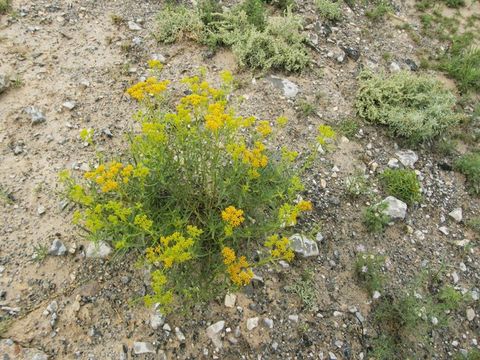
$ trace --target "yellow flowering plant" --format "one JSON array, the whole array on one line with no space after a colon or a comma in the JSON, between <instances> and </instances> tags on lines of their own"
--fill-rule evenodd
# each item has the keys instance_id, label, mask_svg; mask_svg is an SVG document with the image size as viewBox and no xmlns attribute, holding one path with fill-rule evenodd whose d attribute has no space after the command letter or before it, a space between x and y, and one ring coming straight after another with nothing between
<instances>
[{"instance_id":1,"label":"yellow flowering plant","mask_svg":"<svg viewBox=\"0 0 480 360\"><path fill-rule=\"evenodd\" d=\"M126 93L141 106L134 118L139 123L138 130L130 135L130 147L125 158L101 162L105 154L80 178L62 172L67 196L78 205L72 218L90 240L109 242L118 252L137 251L144 265L151 269L151 291L145 298L147 304L159 303L164 313L174 308L174 298L198 299L218 294L216 290L247 285L253 277L255 268L279 260L293 261L294 254L289 245L288 237L280 234L289 232L301 214L314 208L309 201L298 200L303 188L299 175L302 167L296 164L298 153L285 147L273 146L276 133L288 124L285 116L272 121L237 114L232 103L236 100L231 94L234 88L234 78L230 72L221 72L220 86L214 87L205 80L205 72L181 80L185 95L172 105L173 95L167 96L170 80L160 80L161 63L155 60L147 63L155 75L128 88ZM252 260L253 251L264 245L263 255L257 262Z\"/></svg>"}]
</instances>

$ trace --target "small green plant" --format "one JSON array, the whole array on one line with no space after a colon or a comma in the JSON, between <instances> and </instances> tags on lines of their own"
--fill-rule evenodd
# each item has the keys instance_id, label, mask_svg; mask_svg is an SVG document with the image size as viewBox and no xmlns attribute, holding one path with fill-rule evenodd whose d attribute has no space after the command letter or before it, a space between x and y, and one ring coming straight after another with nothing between
<instances>
[{"instance_id":1,"label":"small green plant","mask_svg":"<svg viewBox=\"0 0 480 360\"><path fill-rule=\"evenodd\" d=\"M316 110L316 106L312 103L304 99L300 99L298 103L298 111L302 116L302 117L306 118L315 114Z\"/></svg>"},{"instance_id":2,"label":"small green plant","mask_svg":"<svg viewBox=\"0 0 480 360\"><path fill-rule=\"evenodd\" d=\"M117 26L121 25L125 23L125 19L121 16L116 14L111 14L110 17L112 24Z\"/></svg>"},{"instance_id":3,"label":"small green plant","mask_svg":"<svg viewBox=\"0 0 480 360\"><path fill-rule=\"evenodd\" d=\"M318 301L315 283L313 276L314 276L313 272L306 271L302 273L301 279L297 281L291 285L286 286L285 289L288 292L294 293L299 296L302 301L303 306L306 310L311 311L315 310Z\"/></svg>"},{"instance_id":4,"label":"small green plant","mask_svg":"<svg viewBox=\"0 0 480 360\"><path fill-rule=\"evenodd\" d=\"M460 353L455 357L455 360L480 360L480 350L479 350L476 348L471 348L466 355L464 355Z\"/></svg>"},{"instance_id":5,"label":"small green plant","mask_svg":"<svg viewBox=\"0 0 480 360\"><path fill-rule=\"evenodd\" d=\"M49 248L45 245L36 245L35 247L34 245L33 260L34 260L38 262L43 262L46 258L48 255Z\"/></svg>"},{"instance_id":6,"label":"small green plant","mask_svg":"<svg viewBox=\"0 0 480 360\"><path fill-rule=\"evenodd\" d=\"M127 156L106 161L107 155L101 154L93 170L86 172L82 179L73 179L67 171L60 174L68 197L79 206L72 219L85 233L85 237L94 242L107 241L119 254L131 251L141 254L139 261L151 270L151 292L144 298L147 305L158 303L164 314L185 303L206 300L228 288L239 288L250 283L254 268L279 260L291 261L294 256L287 236L279 236L297 223L297 219L303 212L312 210L312 203L299 197L303 187L299 177L302 167L296 165L297 153L285 147L280 151L271 144L271 137L278 129L286 125L286 117L277 118L278 127L273 127L269 121L236 115L233 104L228 102L234 81L232 73L221 72L221 87L213 87L206 81L204 72L197 76L182 79L185 95L174 104L174 96L167 97L168 80L159 80L153 76L130 87L126 92L142 106L135 117L139 124L139 132L130 135L131 141ZM263 244L268 253L255 263L242 254L251 254L257 242ZM150 67L162 68L153 62L149 62Z\"/></svg>"},{"instance_id":7,"label":"small green plant","mask_svg":"<svg viewBox=\"0 0 480 360\"><path fill-rule=\"evenodd\" d=\"M390 217L384 213L385 210L389 204L381 202L381 203L369 206L365 209L363 222L367 228L368 232L377 233L382 232L387 225L388 225L390 221Z\"/></svg>"},{"instance_id":8,"label":"small green plant","mask_svg":"<svg viewBox=\"0 0 480 360\"><path fill-rule=\"evenodd\" d=\"M418 143L433 139L458 123L460 116L453 111L456 103L456 98L450 91L445 89L441 83L430 76L418 75L403 71L390 75L377 75L363 71L360 76L360 85L355 104L359 116L368 121L385 125L389 127L395 135L401 136L413 143Z\"/></svg>"},{"instance_id":9,"label":"small green plant","mask_svg":"<svg viewBox=\"0 0 480 360\"><path fill-rule=\"evenodd\" d=\"M362 172L358 172L345 178L345 185L346 191L349 196L353 198L357 198L363 195L368 194L369 190L368 182L365 176Z\"/></svg>"},{"instance_id":10,"label":"small green plant","mask_svg":"<svg viewBox=\"0 0 480 360\"><path fill-rule=\"evenodd\" d=\"M465 6L465 0L443 0L443 1L448 7L453 8L457 8Z\"/></svg>"},{"instance_id":11,"label":"small green plant","mask_svg":"<svg viewBox=\"0 0 480 360\"><path fill-rule=\"evenodd\" d=\"M414 171L406 169L387 169L380 175L380 179L384 187L387 194L395 197L409 204L420 201L421 199L421 191L420 184Z\"/></svg>"},{"instance_id":12,"label":"small green plant","mask_svg":"<svg viewBox=\"0 0 480 360\"><path fill-rule=\"evenodd\" d=\"M14 202L14 198L11 192L6 188L2 185L0 185L0 201L6 204L13 204Z\"/></svg>"},{"instance_id":13,"label":"small green plant","mask_svg":"<svg viewBox=\"0 0 480 360\"><path fill-rule=\"evenodd\" d=\"M11 0L0 0L0 14L5 14L6 12L10 10L11 6Z\"/></svg>"},{"instance_id":14,"label":"small green plant","mask_svg":"<svg viewBox=\"0 0 480 360\"><path fill-rule=\"evenodd\" d=\"M478 152L474 152L464 155L458 159L455 163L455 169L465 175L470 186L470 190L473 194L480 195L480 151Z\"/></svg>"},{"instance_id":15,"label":"small green plant","mask_svg":"<svg viewBox=\"0 0 480 360\"><path fill-rule=\"evenodd\" d=\"M357 134L359 129L359 125L357 121L354 119L345 119L340 123L339 127L339 131L348 138L352 138L353 137Z\"/></svg>"},{"instance_id":16,"label":"small green plant","mask_svg":"<svg viewBox=\"0 0 480 360\"><path fill-rule=\"evenodd\" d=\"M265 29L266 21L266 12L264 4L262 0L245 0L239 7L240 10L244 11L247 16L248 22L253 25L256 29L261 30Z\"/></svg>"},{"instance_id":17,"label":"small green plant","mask_svg":"<svg viewBox=\"0 0 480 360\"><path fill-rule=\"evenodd\" d=\"M340 4L340 2L334 2L330 0L316 0L315 3L320 16L328 20L335 21L339 21L342 17L342 10Z\"/></svg>"},{"instance_id":18,"label":"small green plant","mask_svg":"<svg viewBox=\"0 0 480 360\"><path fill-rule=\"evenodd\" d=\"M356 259L355 266L355 273L357 281L361 286L367 290L371 296L376 291L381 291L384 285L385 279L382 273L382 269L386 259L382 256L371 254L359 254Z\"/></svg>"},{"instance_id":19,"label":"small green plant","mask_svg":"<svg viewBox=\"0 0 480 360\"><path fill-rule=\"evenodd\" d=\"M441 60L439 64L439 69L449 74L452 78L456 80L461 90L465 92L470 90L475 91L480 91L480 48L474 45L474 37L472 33L467 33L460 36L457 36L452 39L452 43L450 49Z\"/></svg>"}]
</instances>

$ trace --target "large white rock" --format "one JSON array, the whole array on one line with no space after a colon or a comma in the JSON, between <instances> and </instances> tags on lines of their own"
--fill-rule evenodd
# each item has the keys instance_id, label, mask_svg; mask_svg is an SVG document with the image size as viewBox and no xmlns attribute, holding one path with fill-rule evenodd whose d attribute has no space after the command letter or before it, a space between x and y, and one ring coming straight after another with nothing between
<instances>
[{"instance_id":1,"label":"large white rock","mask_svg":"<svg viewBox=\"0 0 480 360\"><path fill-rule=\"evenodd\" d=\"M134 342L133 347L134 353L138 355L140 354L151 353L156 353L156 352L152 344L148 342Z\"/></svg>"},{"instance_id":2,"label":"large white rock","mask_svg":"<svg viewBox=\"0 0 480 360\"><path fill-rule=\"evenodd\" d=\"M463 213L462 208L456 208L448 214L449 216L457 222L461 222L463 218Z\"/></svg>"},{"instance_id":3,"label":"large white rock","mask_svg":"<svg viewBox=\"0 0 480 360\"><path fill-rule=\"evenodd\" d=\"M383 213L390 217L392 220L399 219L404 219L406 215L407 209L407 204L400 200L392 196L388 196L388 197L384 199L381 203L383 204L387 204L386 208L383 211Z\"/></svg>"},{"instance_id":4,"label":"large white rock","mask_svg":"<svg viewBox=\"0 0 480 360\"><path fill-rule=\"evenodd\" d=\"M218 348L222 348L223 345L220 337L220 333L223 329L225 325L225 321L221 320L213 324L206 329L207 336L211 339L212 343Z\"/></svg>"},{"instance_id":5,"label":"large white rock","mask_svg":"<svg viewBox=\"0 0 480 360\"><path fill-rule=\"evenodd\" d=\"M415 163L418 161L418 156L414 151L410 150L401 150L403 151L399 151L395 154L401 163L406 167L411 167L413 168Z\"/></svg>"},{"instance_id":6,"label":"large white rock","mask_svg":"<svg viewBox=\"0 0 480 360\"><path fill-rule=\"evenodd\" d=\"M300 254L304 257L319 256L319 251L317 243L303 235L298 233L293 235L289 238L290 242L290 246L296 253Z\"/></svg>"}]
</instances>

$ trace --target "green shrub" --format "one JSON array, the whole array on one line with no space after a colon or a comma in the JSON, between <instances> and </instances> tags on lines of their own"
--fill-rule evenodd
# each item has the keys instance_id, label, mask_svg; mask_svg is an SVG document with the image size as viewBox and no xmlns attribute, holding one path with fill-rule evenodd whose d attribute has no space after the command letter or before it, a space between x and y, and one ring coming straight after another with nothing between
<instances>
[{"instance_id":1,"label":"green shrub","mask_svg":"<svg viewBox=\"0 0 480 360\"><path fill-rule=\"evenodd\" d=\"M448 7L453 8L457 8L465 6L465 0L443 0L443 1Z\"/></svg>"},{"instance_id":2,"label":"green shrub","mask_svg":"<svg viewBox=\"0 0 480 360\"><path fill-rule=\"evenodd\" d=\"M364 212L364 217L363 222L367 228L368 232L378 233L383 231L385 227L390 223L390 217L383 212L387 208L388 204L383 202L378 204L372 205L366 208Z\"/></svg>"},{"instance_id":3,"label":"green shrub","mask_svg":"<svg viewBox=\"0 0 480 360\"><path fill-rule=\"evenodd\" d=\"M339 126L340 133L341 133L347 137L347 138L351 138L357 134L359 129L359 125L357 121L353 119L346 119L341 122Z\"/></svg>"},{"instance_id":4,"label":"green shrub","mask_svg":"<svg viewBox=\"0 0 480 360\"><path fill-rule=\"evenodd\" d=\"M420 184L414 171L405 169L387 169L379 176L387 194L395 197L409 204L416 202L421 200L421 191Z\"/></svg>"},{"instance_id":5,"label":"green shrub","mask_svg":"<svg viewBox=\"0 0 480 360\"><path fill-rule=\"evenodd\" d=\"M480 193L480 151L464 155L458 159L455 163L455 169L459 171L465 175L470 186L470 191L478 196Z\"/></svg>"},{"instance_id":6,"label":"green shrub","mask_svg":"<svg viewBox=\"0 0 480 360\"><path fill-rule=\"evenodd\" d=\"M388 13L392 12L392 8L388 2L383 0L379 1L377 1L376 5L372 8L366 11L365 15L371 20L374 21L379 21L383 19Z\"/></svg>"},{"instance_id":7,"label":"green shrub","mask_svg":"<svg viewBox=\"0 0 480 360\"><path fill-rule=\"evenodd\" d=\"M439 68L443 71L447 72L449 76L456 80L459 86L462 91L467 91L471 90L476 91L480 91L480 48L474 45L474 39L473 34L468 33L453 38L451 47L445 56L440 60Z\"/></svg>"},{"instance_id":8,"label":"green shrub","mask_svg":"<svg viewBox=\"0 0 480 360\"><path fill-rule=\"evenodd\" d=\"M248 22L253 25L256 29L261 30L265 29L266 21L266 13L264 4L262 0L245 0L242 4L241 2L239 9L244 11L247 16Z\"/></svg>"},{"instance_id":9,"label":"green shrub","mask_svg":"<svg viewBox=\"0 0 480 360\"><path fill-rule=\"evenodd\" d=\"M414 143L422 142L433 138L443 133L459 122L459 116L454 111L456 100L455 96L449 91L445 89L439 81L427 75L415 75L409 72L402 71L389 76L383 75L375 75L369 72L362 72L359 79L360 85L357 95L355 105L358 115L368 121L388 126L394 134L404 137Z\"/></svg>"},{"instance_id":10,"label":"green shrub","mask_svg":"<svg viewBox=\"0 0 480 360\"><path fill-rule=\"evenodd\" d=\"M340 20L342 17L342 10L339 2L335 2L328 0L316 0L315 3L320 16L327 20L336 21Z\"/></svg>"},{"instance_id":11,"label":"green shrub","mask_svg":"<svg viewBox=\"0 0 480 360\"><path fill-rule=\"evenodd\" d=\"M476 217L478 218L474 218L468 221L467 220L467 225L475 232L479 235L480 235L480 217Z\"/></svg>"},{"instance_id":12,"label":"green shrub","mask_svg":"<svg viewBox=\"0 0 480 360\"><path fill-rule=\"evenodd\" d=\"M201 39L203 28L203 24L198 11L181 6L168 6L160 12L157 17L157 28L155 32L155 38L160 42L169 44L182 39L197 40Z\"/></svg>"},{"instance_id":13,"label":"green shrub","mask_svg":"<svg viewBox=\"0 0 480 360\"><path fill-rule=\"evenodd\" d=\"M74 214L74 223L85 231L85 237L95 242L107 241L119 252L133 251L142 255L140 259L151 271L152 291L145 299L147 304L160 303L163 312L167 312L183 300L199 300L210 298L226 287L240 287L248 284L253 276L252 268L279 259L291 261L294 255L287 237L277 235L295 225L301 213L312 210L312 203L298 198L303 188L299 176L300 167L295 164L297 153L284 148L280 151L270 145L270 137L275 130L268 121L237 115L227 101L233 81L232 75L226 71L222 74L223 84L221 88L211 87L201 75L187 78L182 81L190 92L174 104L168 105L166 93L169 82L152 77L129 88L126 92L143 106L136 116L142 131L130 136L131 142L126 158L105 162L106 155L102 155L94 169L85 173L83 179L74 179L68 173L62 173L62 179L66 185L68 197L80 207ZM256 263L241 254L252 254L257 243L263 243L267 251ZM152 60L150 66L160 70L161 65ZM286 118L279 118L277 123L284 126ZM83 131L82 137L90 136L91 132Z\"/></svg>"}]
</instances>

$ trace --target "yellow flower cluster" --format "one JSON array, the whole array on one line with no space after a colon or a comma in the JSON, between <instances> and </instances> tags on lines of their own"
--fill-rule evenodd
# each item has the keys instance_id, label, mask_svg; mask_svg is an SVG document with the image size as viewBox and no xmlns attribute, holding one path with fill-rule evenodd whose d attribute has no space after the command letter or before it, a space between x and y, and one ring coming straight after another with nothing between
<instances>
[{"instance_id":1,"label":"yellow flower cluster","mask_svg":"<svg viewBox=\"0 0 480 360\"><path fill-rule=\"evenodd\" d=\"M330 126L326 125L320 125L318 129L318 133L317 140L320 145L324 145L333 140L336 138L336 133Z\"/></svg>"},{"instance_id":2,"label":"yellow flower cluster","mask_svg":"<svg viewBox=\"0 0 480 360\"><path fill-rule=\"evenodd\" d=\"M301 200L297 204L292 206L291 204L286 203L281 206L279 210L279 219L284 226L292 226L297 223L297 219L301 212L310 211L313 209L312 203L310 201Z\"/></svg>"},{"instance_id":3,"label":"yellow flower cluster","mask_svg":"<svg viewBox=\"0 0 480 360\"><path fill-rule=\"evenodd\" d=\"M281 238L277 235L273 235L268 237L264 245L270 249L271 256L275 259L283 259L289 262L293 260L294 256L294 252L290 247L290 242L288 238L284 237Z\"/></svg>"},{"instance_id":4,"label":"yellow flower cluster","mask_svg":"<svg viewBox=\"0 0 480 360\"><path fill-rule=\"evenodd\" d=\"M144 100L148 96L155 96L160 94L164 92L167 88L170 82L167 80L162 81L158 81L156 77L150 77L143 81L138 83L127 89L127 93L133 98L138 101Z\"/></svg>"},{"instance_id":5,"label":"yellow flower cluster","mask_svg":"<svg viewBox=\"0 0 480 360\"><path fill-rule=\"evenodd\" d=\"M151 273L151 285L154 295L148 295L144 297L145 304L149 307L155 304L159 304L164 312L169 309L170 305L173 301L173 290L165 290L168 280L165 274L160 270L156 270Z\"/></svg>"},{"instance_id":6,"label":"yellow flower cluster","mask_svg":"<svg viewBox=\"0 0 480 360\"><path fill-rule=\"evenodd\" d=\"M222 254L224 259L224 264L227 265L227 271L231 280L235 285L240 286L244 286L249 284L254 275L247 260L245 256L242 256L237 259L236 255L234 250L228 247L224 247L222 250Z\"/></svg>"},{"instance_id":7,"label":"yellow flower cluster","mask_svg":"<svg viewBox=\"0 0 480 360\"><path fill-rule=\"evenodd\" d=\"M152 228L153 222L153 221L149 219L147 215L143 214L141 215L136 215L134 220L134 224L141 228L143 230L148 231Z\"/></svg>"},{"instance_id":8,"label":"yellow flower cluster","mask_svg":"<svg viewBox=\"0 0 480 360\"><path fill-rule=\"evenodd\" d=\"M175 263L179 264L192 259L192 248L195 242L196 237L193 236L189 237L185 237L179 232L174 232L173 234L160 238L160 244L155 247L149 247L146 251L146 258L151 263L155 263L162 262L164 267L167 269L171 268ZM197 229L196 233L199 235L201 232Z\"/></svg>"},{"instance_id":9,"label":"yellow flower cluster","mask_svg":"<svg viewBox=\"0 0 480 360\"><path fill-rule=\"evenodd\" d=\"M249 173L252 178L258 178L260 175L257 169L266 167L268 163L268 157L264 153L265 149L265 145L258 141L254 145L254 149L248 149L244 143L236 144L230 144L226 146L227 150L232 156L235 161L241 159L243 163L248 164L252 167Z\"/></svg>"},{"instance_id":10,"label":"yellow flower cluster","mask_svg":"<svg viewBox=\"0 0 480 360\"><path fill-rule=\"evenodd\" d=\"M237 227L241 225L244 221L245 219L243 215L244 214L243 210L239 209L236 209L234 206L230 206L223 210L221 214L223 221L227 222L231 227Z\"/></svg>"},{"instance_id":11,"label":"yellow flower cluster","mask_svg":"<svg viewBox=\"0 0 480 360\"><path fill-rule=\"evenodd\" d=\"M165 125L159 123L153 122L143 122L142 125L142 131L145 136L151 140L157 142L163 142L166 138L165 129Z\"/></svg>"},{"instance_id":12,"label":"yellow flower cluster","mask_svg":"<svg viewBox=\"0 0 480 360\"><path fill-rule=\"evenodd\" d=\"M281 148L282 155L282 159L289 162L294 162L295 160L298 156L298 152L289 150L288 148L284 146L284 147Z\"/></svg>"},{"instance_id":13,"label":"yellow flower cluster","mask_svg":"<svg viewBox=\"0 0 480 360\"><path fill-rule=\"evenodd\" d=\"M155 59L152 59L147 62L150 69L155 70L161 71L163 69L163 65L160 61Z\"/></svg>"},{"instance_id":14,"label":"yellow flower cluster","mask_svg":"<svg viewBox=\"0 0 480 360\"><path fill-rule=\"evenodd\" d=\"M101 186L101 192L107 192L117 190L119 187L119 182L122 182L127 185L131 176L138 178L143 178L149 174L149 169L140 164L135 167L130 164L124 166L122 163L114 161L106 164L99 165L95 170L87 172L83 175L86 179L94 181L97 185Z\"/></svg>"},{"instance_id":15,"label":"yellow flower cluster","mask_svg":"<svg viewBox=\"0 0 480 360\"><path fill-rule=\"evenodd\" d=\"M89 206L90 205L94 202L94 198L91 196L86 194L85 190L81 185L77 184L76 184L71 187L71 188L68 195L71 200L85 206Z\"/></svg>"},{"instance_id":16,"label":"yellow flower cluster","mask_svg":"<svg viewBox=\"0 0 480 360\"><path fill-rule=\"evenodd\" d=\"M263 137L267 137L272 131L272 129L269 122L265 120L264 121L260 121L257 126L256 129Z\"/></svg>"}]
</instances>

